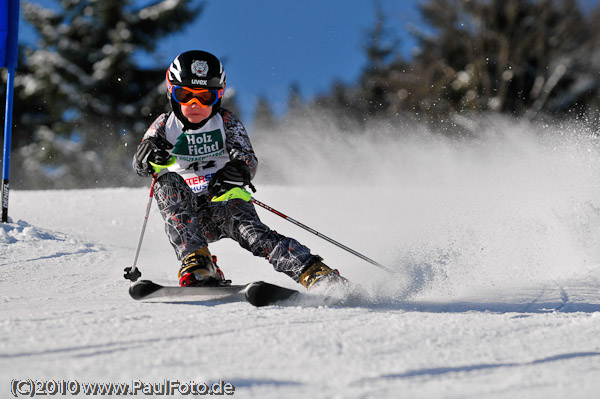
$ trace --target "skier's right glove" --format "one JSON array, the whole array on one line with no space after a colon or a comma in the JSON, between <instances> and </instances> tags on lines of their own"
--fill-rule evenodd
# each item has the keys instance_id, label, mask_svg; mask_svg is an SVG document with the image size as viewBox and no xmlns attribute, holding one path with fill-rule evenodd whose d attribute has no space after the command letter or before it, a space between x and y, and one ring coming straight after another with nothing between
<instances>
[{"instance_id":1,"label":"skier's right glove","mask_svg":"<svg viewBox=\"0 0 600 399\"><path fill-rule=\"evenodd\" d=\"M134 158L135 168L138 174L142 176L148 176L152 175L160 170L160 166L164 167L173 164L175 160L168 151L173 148L173 145L164 138L153 136L155 137L149 137L142 141L138 147Z\"/></svg>"}]
</instances>

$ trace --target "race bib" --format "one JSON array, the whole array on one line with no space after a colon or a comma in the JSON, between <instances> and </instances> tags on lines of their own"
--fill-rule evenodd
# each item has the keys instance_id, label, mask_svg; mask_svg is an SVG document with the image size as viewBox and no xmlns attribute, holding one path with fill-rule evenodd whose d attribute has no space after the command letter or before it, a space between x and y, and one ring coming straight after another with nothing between
<instances>
[{"instance_id":1,"label":"race bib","mask_svg":"<svg viewBox=\"0 0 600 399\"><path fill-rule=\"evenodd\" d=\"M223 136L220 129L216 129L208 132L186 133L181 133L178 137L173 149L171 152L179 159L186 162L195 162L202 161L209 158L213 158L221 156L225 154L225 149Z\"/></svg>"}]
</instances>

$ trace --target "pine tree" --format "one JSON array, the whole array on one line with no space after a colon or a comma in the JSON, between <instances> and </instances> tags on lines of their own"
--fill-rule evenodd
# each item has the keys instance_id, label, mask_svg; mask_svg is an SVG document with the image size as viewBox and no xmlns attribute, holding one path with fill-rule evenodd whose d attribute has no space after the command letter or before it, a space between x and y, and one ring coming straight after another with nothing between
<instances>
[{"instance_id":1,"label":"pine tree","mask_svg":"<svg viewBox=\"0 0 600 399\"><path fill-rule=\"evenodd\" d=\"M202 8L190 0L165 0L137 9L130 0L60 0L61 10L55 11L30 3L24 3L23 16L39 32L40 39L35 47L22 50L28 55L19 68L18 95L38 99L43 106L38 107L43 117L19 128L29 132L34 141L18 150L26 166L22 180L31 182L27 187L36 186L51 178L54 187L119 185L125 182L123 176L132 175L124 172L140 136L157 114L166 110L167 103L163 84L166 67L144 68L139 65L140 55L154 53L159 39L182 29L198 15ZM30 108L31 103L15 100L15 107ZM30 179L34 174L43 176L42 181L35 182Z\"/></svg>"},{"instance_id":2,"label":"pine tree","mask_svg":"<svg viewBox=\"0 0 600 399\"><path fill-rule=\"evenodd\" d=\"M419 71L424 88L430 87L426 93L418 93L429 100L421 102L421 111L443 115L451 108L455 111L495 111L524 116L529 110L551 110L550 100L562 97L564 92L576 78L576 72L571 62L577 47L587 36L584 19L579 10L576 0L494 0L490 1L442 0L430 0L421 5L422 17L434 32L418 36L421 50L415 61L415 69ZM573 104L564 104L567 108Z\"/></svg>"},{"instance_id":3,"label":"pine tree","mask_svg":"<svg viewBox=\"0 0 600 399\"><path fill-rule=\"evenodd\" d=\"M297 82L293 82L290 86L288 91L287 110L287 118L294 120L298 120L306 117L306 111L302 97L300 86Z\"/></svg>"},{"instance_id":4,"label":"pine tree","mask_svg":"<svg viewBox=\"0 0 600 399\"><path fill-rule=\"evenodd\" d=\"M388 65L397 59L397 50L399 43L395 37L392 30L387 26L387 20L382 7L380 1L374 1L375 16L375 20L372 28L367 31L365 41L363 46L367 59L367 65L363 74L364 79L361 79L364 96L361 100L366 109L367 115L374 116L385 112L390 104L388 99L389 95L390 81Z\"/></svg>"},{"instance_id":5,"label":"pine tree","mask_svg":"<svg viewBox=\"0 0 600 399\"><path fill-rule=\"evenodd\" d=\"M266 134L268 135L271 131L275 130L277 126L277 122L272 109L269 103L267 98L264 96L259 96L256 103L254 114L254 129L253 129L256 134Z\"/></svg>"}]
</instances>

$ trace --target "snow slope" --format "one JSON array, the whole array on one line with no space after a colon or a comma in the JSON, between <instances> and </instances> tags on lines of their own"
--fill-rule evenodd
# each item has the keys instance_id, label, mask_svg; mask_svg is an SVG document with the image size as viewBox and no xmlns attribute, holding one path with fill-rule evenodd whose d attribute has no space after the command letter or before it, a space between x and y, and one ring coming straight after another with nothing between
<instances>
[{"instance_id":1,"label":"snow slope","mask_svg":"<svg viewBox=\"0 0 600 399\"><path fill-rule=\"evenodd\" d=\"M334 153L318 135L311 136L316 151L303 153L311 168L298 168L300 145L277 151L281 159L268 158L274 150L260 141L254 146L289 185L258 184L256 198L399 272L392 276L259 208L260 217L271 227L299 239L366 291L362 297L340 305L320 306L307 302L256 309L244 302L196 304L140 303L129 299L122 269L132 263L148 195L147 187L61 191L11 191L10 204L11 223L0 225L0 397L9 397L13 379L70 380L79 382L158 383L171 380L213 383L222 380L235 386L234 398L591 398L600 395L600 197L598 144L588 132L578 127L549 128L497 121L476 141L458 142L433 137L361 138L339 141L344 153ZM139 262L144 277L175 284L178 265L164 235L159 213L153 206ZM210 246L228 277L239 283L262 279L294 287L286 277L274 273L266 261L251 256L233 242L223 241ZM291 142L301 136L288 132Z\"/></svg>"}]
</instances>

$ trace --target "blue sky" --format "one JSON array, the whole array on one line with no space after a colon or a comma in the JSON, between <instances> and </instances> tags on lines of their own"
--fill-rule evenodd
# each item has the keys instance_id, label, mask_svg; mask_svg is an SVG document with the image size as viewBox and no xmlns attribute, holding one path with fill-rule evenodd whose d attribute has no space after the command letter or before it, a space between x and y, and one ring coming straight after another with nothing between
<instances>
[{"instance_id":1,"label":"blue sky","mask_svg":"<svg viewBox=\"0 0 600 399\"><path fill-rule=\"evenodd\" d=\"M243 120L248 121L253 118L255 104L259 95L267 96L275 112L280 113L284 111L287 103L290 86L295 83L299 86L302 96L308 99L319 93L326 92L337 78L347 82L357 78L365 64L365 59L361 44L366 30L372 26L374 19L374 1L368 0L208 0L204 9L197 19L184 30L159 42L157 56L145 62L157 62L166 68L176 55L186 50L197 49L209 51L221 58L227 71L228 88L236 90ZM409 51L412 42L405 29L405 25L419 17L415 7L417 0L380 0L390 25L394 25L404 51ZM21 22L20 39L31 41L33 30ZM50 8L56 7L57 2L53 0L28 0ZM149 4L152 0L139 0L138 4Z\"/></svg>"},{"instance_id":2,"label":"blue sky","mask_svg":"<svg viewBox=\"0 0 600 399\"><path fill-rule=\"evenodd\" d=\"M336 78L345 81L356 79L366 63L361 44L367 29L372 26L374 19L374 6L372 0L299 0L295 1L261 0L246 1L234 0L210 0L195 23L176 37L166 39L160 46L160 53L167 64L179 52L196 48L211 52L221 58L227 70L228 87L236 89L244 118L252 117L257 96L262 95L267 96L276 113L285 109L291 84L296 83L305 99L327 91ZM396 1L382 0L381 4L387 15L389 24L395 24L398 35L405 34L404 26L418 16L413 0ZM401 42L407 52L412 42L410 37L403 37Z\"/></svg>"},{"instance_id":3,"label":"blue sky","mask_svg":"<svg viewBox=\"0 0 600 399\"><path fill-rule=\"evenodd\" d=\"M365 64L365 56L361 44L365 36L365 31L372 27L375 17L374 0L208 0L202 13L182 32L164 39L159 43L157 57L151 60L166 67L176 55L186 50L197 49L209 51L221 58L227 71L228 88L236 90L243 120L248 122L252 119L257 98L261 95L266 96L277 113L284 112L287 103L290 86L294 83L298 85L304 98L308 99L319 93L327 92L336 79L349 82L358 77ZM418 0L379 0L387 19L387 23L400 41L402 54L409 54L415 42L407 30L408 24L419 25ZM28 0L47 7L57 3L52 0ZM30 38L32 30L22 26L20 34ZM598 0L581 0L585 5L598 4ZM136 0L140 4L148 4L154 0Z\"/></svg>"},{"instance_id":4,"label":"blue sky","mask_svg":"<svg viewBox=\"0 0 600 399\"><path fill-rule=\"evenodd\" d=\"M361 46L366 31L373 25L375 17L375 0L209 0L206 7L195 23L176 37L166 39L159 47L166 64L179 52L195 48L209 51L221 58L227 70L228 87L237 89L243 120L253 117L255 101L258 95L267 95L274 110L279 113L285 110L291 83L297 83L303 96L308 99L316 94L327 91L336 78L346 82L356 79L365 65L365 56ZM386 16L388 27L392 28L400 41L402 54L409 54L415 43L407 28L410 24L419 25L420 17L417 7L419 0L379 0ZM598 0L579 0L584 5L598 4Z\"/></svg>"}]
</instances>

